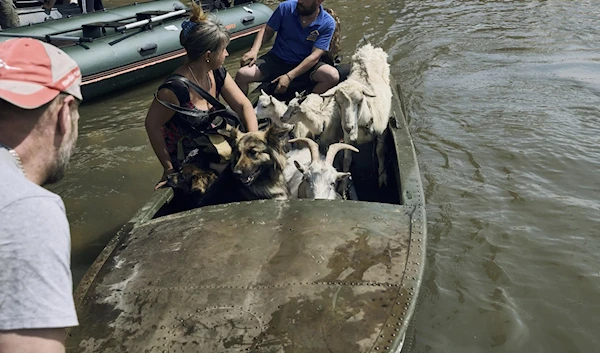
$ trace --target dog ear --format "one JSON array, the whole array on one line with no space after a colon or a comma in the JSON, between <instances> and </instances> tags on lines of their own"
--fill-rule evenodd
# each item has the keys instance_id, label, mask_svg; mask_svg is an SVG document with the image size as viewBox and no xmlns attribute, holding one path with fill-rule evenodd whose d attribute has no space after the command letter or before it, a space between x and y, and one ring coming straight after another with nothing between
<instances>
[{"instance_id":1,"label":"dog ear","mask_svg":"<svg viewBox=\"0 0 600 353\"><path fill-rule=\"evenodd\" d=\"M229 125L225 125L227 126L223 129L219 129L218 128L217 133L231 140L235 141L243 136L243 133L238 130L237 127L233 127Z\"/></svg>"},{"instance_id":2,"label":"dog ear","mask_svg":"<svg viewBox=\"0 0 600 353\"><path fill-rule=\"evenodd\" d=\"M266 131L266 140L269 145L277 146L284 146L287 142L289 137L289 133L293 127L293 124L291 127L285 125L271 124Z\"/></svg>"}]
</instances>

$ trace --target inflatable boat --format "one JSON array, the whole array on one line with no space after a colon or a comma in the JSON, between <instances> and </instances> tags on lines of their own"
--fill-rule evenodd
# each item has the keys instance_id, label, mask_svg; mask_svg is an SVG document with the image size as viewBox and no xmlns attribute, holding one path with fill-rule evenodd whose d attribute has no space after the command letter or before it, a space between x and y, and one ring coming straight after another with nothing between
<instances>
[{"instance_id":1,"label":"inflatable boat","mask_svg":"<svg viewBox=\"0 0 600 353\"><path fill-rule=\"evenodd\" d=\"M179 36L182 22L189 17L189 8L180 1L156 0L65 18L0 31L0 42L15 37L31 37L48 42L61 48L79 64L82 72L82 89L85 101L168 74L184 61L185 52L179 43ZM205 8L216 15L231 33L231 42L227 50L234 51L251 46L256 35L271 16L272 10L264 4L249 2L222 8L212 6Z\"/></svg>"}]
</instances>

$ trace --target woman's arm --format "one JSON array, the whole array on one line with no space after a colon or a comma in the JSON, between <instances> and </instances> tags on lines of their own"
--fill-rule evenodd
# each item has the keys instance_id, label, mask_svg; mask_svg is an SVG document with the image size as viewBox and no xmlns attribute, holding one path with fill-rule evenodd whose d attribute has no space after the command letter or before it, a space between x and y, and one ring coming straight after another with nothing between
<instances>
[{"instance_id":1,"label":"woman's arm","mask_svg":"<svg viewBox=\"0 0 600 353\"><path fill-rule=\"evenodd\" d=\"M163 125L167 123L173 116L174 112L154 99L152 102L147 114L145 121L145 127L151 144L156 155L164 169L163 180L169 172L173 170L173 165L169 154L166 145L163 135L162 130ZM178 99L172 91L167 89L161 89L158 93L158 98L164 101L177 105L179 105Z\"/></svg>"},{"instance_id":2,"label":"woman's arm","mask_svg":"<svg viewBox=\"0 0 600 353\"><path fill-rule=\"evenodd\" d=\"M242 120L248 132L249 131L258 131L258 124L256 115L253 107L249 99L243 93L230 75L231 74L227 73L221 92L225 100L232 110L234 110Z\"/></svg>"}]
</instances>

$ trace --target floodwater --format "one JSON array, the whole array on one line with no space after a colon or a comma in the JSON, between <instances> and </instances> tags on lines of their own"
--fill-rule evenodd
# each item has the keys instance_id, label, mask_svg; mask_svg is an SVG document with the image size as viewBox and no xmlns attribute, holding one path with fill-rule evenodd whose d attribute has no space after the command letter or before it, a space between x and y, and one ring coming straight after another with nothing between
<instances>
[{"instance_id":1,"label":"floodwater","mask_svg":"<svg viewBox=\"0 0 600 353\"><path fill-rule=\"evenodd\" d=\"M388 51L393 75L402 84L426 193L429 234L426 270L408 349L413 352L526 352L531 353L600 352L600 177L600 9L595 1L441 1L327 0L325 4L335 9L342 21L343 51L348 57L363 38ZM82 106L78 147L66 179L51 188L64 198L73 234L73 268L76 283L116 230L147 200L162 172L148 141L142 122L158 81ZM242 53L231 53L226 66L233 74ZM106 7L130 3L122 0L105 2Z\"/></svg>"}]
</instances>

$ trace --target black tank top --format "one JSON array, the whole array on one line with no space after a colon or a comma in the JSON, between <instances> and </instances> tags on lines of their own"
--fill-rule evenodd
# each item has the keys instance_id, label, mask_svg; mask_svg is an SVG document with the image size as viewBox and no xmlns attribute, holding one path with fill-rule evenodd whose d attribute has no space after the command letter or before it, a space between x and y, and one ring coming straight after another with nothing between
<instances>
[{"instance_id":1,"label":"black tank top","mask_svg":"<svg viewBox=\"0 0 600 353\"><path fill-rule=\"evenodd\" d=\"M185 155L195 148L195 143L189 137L192 131L192 129L183 114L176 112L173 116L163 127L163 136L165 140L168 151L172 156L177 153L177 145L180 140L183 145ZM176 80L160 85L159 89L166 88L172 91L176 96L181 107L192 109L199 111L191 101L189 89L183 82ZM216 98L219 98L227 73L226 69L222 67L212 71L215 79L216 91ZM166 78L165 82L174 76L181 76L176 73ZM205 112L213 111L216 107L212 107L211 109Z\"/></svg>"}]
</instances>

